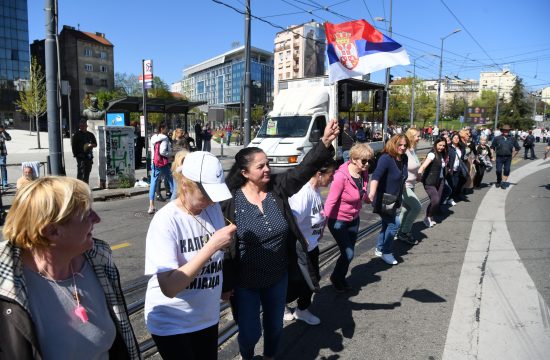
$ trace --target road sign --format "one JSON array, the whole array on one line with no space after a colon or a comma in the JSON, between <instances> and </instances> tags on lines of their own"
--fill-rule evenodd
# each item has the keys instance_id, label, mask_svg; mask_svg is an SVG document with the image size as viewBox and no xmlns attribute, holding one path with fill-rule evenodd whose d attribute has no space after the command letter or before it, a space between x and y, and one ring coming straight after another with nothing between
<instances>
[{"instance_id":1,"label":"road sign","mask_svg":"<svg viewBox=\"0 0 550 360\"><path fill-rule=\"evenodd\" d=\"M145 89L151 89L153 86L153 63L151 59L147 60L143 60L143 77L142 76L139 77L140 82L144 80L142 79L144 78L145 81L144 86Z\"/></svg>"}]
</instances>

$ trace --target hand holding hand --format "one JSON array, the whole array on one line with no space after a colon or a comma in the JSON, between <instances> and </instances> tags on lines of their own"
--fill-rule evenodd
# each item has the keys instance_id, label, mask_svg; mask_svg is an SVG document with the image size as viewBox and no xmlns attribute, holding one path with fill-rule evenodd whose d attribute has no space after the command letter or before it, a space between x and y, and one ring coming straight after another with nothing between
<instances>
[{"instance_id":1,"label":"hand holding hand","mask_svg":"<svg viewBox=\"0 0 550 360\"><path fill-rule=\"evenodd\" d=\"M237 229L234 224L230 224L216 231L212 236L209 241L209 243L212 243L212 246L215 246L217 250L225 249L231 244L232 238Z\"/></svg>"},{"instance_id":2,"label":"hand holding hand","mask_svg":"<svg viewBox=\"0 0 550 360\"><path fill-rule=\"evenodd\" d=\"M327 124L324 130L324 133L322 139L323 142L327 148L329 147L334 139L336 139L340 131L338 124L338 121L335 119L331 119Z\"/></svg>"}]
</instances>

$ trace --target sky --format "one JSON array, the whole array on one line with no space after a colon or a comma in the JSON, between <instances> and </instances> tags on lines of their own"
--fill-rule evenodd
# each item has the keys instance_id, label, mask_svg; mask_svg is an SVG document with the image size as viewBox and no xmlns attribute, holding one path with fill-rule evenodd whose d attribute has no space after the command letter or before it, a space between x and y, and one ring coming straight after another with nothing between
<instances>
[{"instance_id":1,"label":"sky","mask_svg":"<svg viewBox=\"0 0 550 360\"><path fill-rule=\"evenodd\" d=\"M550 0L393 0L392 5L392 38L404 46L410 57L411 65L393 67L391 73L396 77L411 76L415 58L417 78L437 79L442 39L457 29L462 30L444 40L443 67L442 76L479 80L479 71L499 71L506 68L522 78L527 90L532 91L550 86ZM244 16L245 0L159 0L155 1L131 0L58 0L60 32L63 25L69 25L84 31L105 33L107 39L114 44L115 72L141 75L141 59L153 59L154 74L169 84L181 80L183 69L230 50L233 42L244 44ZM252 15L261 19L253 19L251 42L252 46L273 52L275 34L288 26L311 21L339 23L355 19L365 19L387 35L390 16L390 0L250 0ZM28 0L29 41L45 38L44 0ZM372 73L371 80L383 83L384 70ZM379 16L387 21L374 21Z\"/></svg>"}]
</instances>

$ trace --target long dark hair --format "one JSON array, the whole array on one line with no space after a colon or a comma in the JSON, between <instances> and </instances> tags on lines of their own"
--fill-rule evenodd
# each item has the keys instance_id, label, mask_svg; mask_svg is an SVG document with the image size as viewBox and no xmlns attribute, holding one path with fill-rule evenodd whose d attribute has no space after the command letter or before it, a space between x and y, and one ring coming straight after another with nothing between
<instances>
[{"instance_id":1,"label":"long dark hair","mask_svg":"<svg viewBox=\"0 0 550 360\"><path fill-rule=\"evenodd\" d=\"M226 179L226 184L231 192L232 192L242 187L248 181L242 174L242 170L247 170L252 160L257 153L263 153L263 150L257 147L247 147L240 150L235 156L235 162L231 168L228 175Z\"/></svg>"},{"instance_id":2,"label":"long dark hair","mask_svg":"<svg viewBox=\"0 0 550 360\"><path fill-rule=\"evenodd\" d=\"M446 160L448 152L448 147L446 139L442 136L437 136L439 137L435 138L433 145L433 151L435 156ZM445 147L442 153L440 154L437 150L437 145L439 142L443 142L445 143Z\"/></svg>"}]
</instances>

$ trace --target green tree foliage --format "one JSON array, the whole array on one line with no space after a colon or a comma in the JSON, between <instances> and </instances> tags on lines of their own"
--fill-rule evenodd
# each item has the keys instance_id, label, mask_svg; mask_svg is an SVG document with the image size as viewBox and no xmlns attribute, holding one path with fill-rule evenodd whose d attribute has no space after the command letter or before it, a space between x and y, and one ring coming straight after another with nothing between
<instances>
[{"instance_id":1,"label":"green tree foliage","mask_svg":"<svg viewBox=\"0 0 550 360\"><path fill-rule=\"evenodd\" d=\"M127 96L142 96L143 93L142 88L142 84L140 83L137 75L124 73L115 73L115 89L123 93Z\"/></svg>"},{"instance_id":2,"label":"green tree foliage","mask_svg":"<svg viewBox=\"0 0 550 360\"><path fill-rule=\"evenodd\" d=\"M398 86L391 89L389 99L390 102L388 120L390 124L396 124L404 122L409 121L410 115L410 101L411 99L410 86L412 83L412 79L407 79L409 82L408 86Z\"/></svg>"},{"instance_id":3,"label":"green tree foliage","mask_svg":"<svg viewBox=\"0 0 550 360\"><path fill-rule=\"evenodd\" d=\"M499 117L502 123L510 125L512 128L525 129L532 129L534 121L529 116L529 111L530 109L527 101L525 98L525 92L523 83L521 78L517 77L512 90L510 101L503 106L503 113Z\"/></svg>"},{"instance_id":4,"label":"green tree foliage","mask_svg":"<svg viewBox=\"0 0 550 360\"><path fill-rule=\"evenodd\" d=\"M47 111L46 90L46 82L44 73L40 65L35 57L33 57L31 62L30 79L27 89L19 93L19 99L15 102L27 116L35 118L37 133L37 145L39 149L41 148L39 126L39 117L43 115Z\"/></svg>"},{"instance_id":5,"label":"green tree foliage","mask_svg":"<svg viewBox=\"0 0 550 360\"><path fill-rule=\"evenodd\" d=\"M466 100L462 97L458 96L454 96L450 102L449 101L445 109L444 115L452 119L457 119L464 114L464 112L466 105Z\"/></svg>"}]
</instances>

